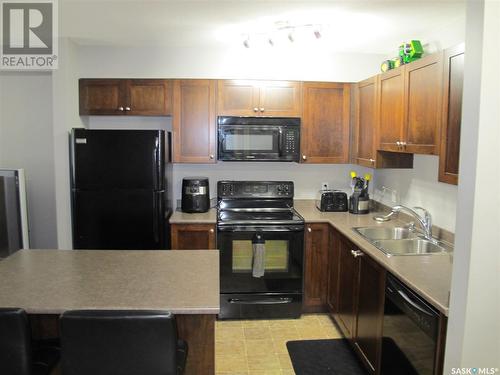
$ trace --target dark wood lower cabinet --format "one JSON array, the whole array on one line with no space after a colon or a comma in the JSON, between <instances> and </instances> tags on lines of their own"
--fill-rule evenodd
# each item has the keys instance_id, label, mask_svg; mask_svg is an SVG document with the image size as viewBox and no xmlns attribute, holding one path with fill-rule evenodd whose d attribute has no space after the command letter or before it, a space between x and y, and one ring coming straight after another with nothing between
<instances>
[{"instance_id":1,"label":"dark wood lower cabinet","mask_svg":"<svg viewBox=\"0 0 500 375\"><path fill-rule=\"evenodd\" d=\"M326 311L328 282L327 284L328 268L329 229L329 224L307 224L305 235L304 293L303 312L322 312Z\"/></svg>"},{"instance_id":2,"label":"dark wood lower cabinet","mask_svg":"<svg viewBox=\"0 0 500 375\"><path fill-rule=\"evenodd\" d=\"M359 271L359 264L358 259L353 256L351 251L355 249L353 244L342 236L340 236L337 243L339 253L338 258L339 262L338 267L338 309L335 315L338 324L344 336L349 339L353 339L354 335L356 311L356 302L357 286Z\"/></svg>"},{"instance_id":3,"label":"dark wood lower cabinet","mask_svg":"<svg viewBox=\"0 0 500 375\"><path fill-rule=\"evenodd\" d=\"M328 257L328 281L327 302L328 310L332 315L337 313L338 309L338 294L339 290L338 286L339 266L339 247L338 240L339 242L339 237L336 231L330 226L329 236Z\"/></svg>"},{"instance_id":4,"label":"dark wood lower cabinet","mask_svg":"<svg viewBox=\"0 0 500 375\"><path fill-rule=\"evenodd\" d=\"M333 316L342 333L351 343L355 351L369 372L375 374L379 373L384 306L385 282L385 269L366 255L337 231L333 231L331 237L332 245L330 249L330 275L328 296L330 301L328 305Z\"/></svg>"},{"instance_id":5,"label":"dark wood lower cabinet","mask_svg":"<svg viewBox=\"0 0 500 375\"><path fill-rule=\"evenodd\" d=\"M443 374L444 360L447 331L447 327L448 319L444 314L440 314L439 325L439 331L437 344L436 357L434 373L436 374Z\"/></svg>"},{"instance_id":6,"label":"dark wood lower cabinet","mask_svg":"<svg viewBox=\"0 0 500 375\"><path fill-rule=\"evenodd\" d=\"M372 373L378 373L380 365L381 344L384 309L385 281L386 270L366 255L361 255L359 262L359 278L356 309L356 324L354 344L357 352L362 360Z\"/></svg>"},{"instance_id":7,"label":"dark wood lower cabinet","mask_svg":"<svg viewBox=\"0 0 500 375\"><path fill-rule=\"evenodd\" d=\"M215 374L215 315L184 315L178 314L176 317L178 336L188 343L188 354L186 362L185 375L193 375L202 374L211 375Z\"/></svg>"},{"instance_id":8,"label":"dark wood lower cabinet","mask_svg":"<svg viewBox=\"0 0 500 375\"><path fill-rule=\"evenodd\" d=\"M171 248L175 250L197 250L214 249L216 248L215 233L215 225L211 224L171 224Z\"/></svg>"}]
</instances>

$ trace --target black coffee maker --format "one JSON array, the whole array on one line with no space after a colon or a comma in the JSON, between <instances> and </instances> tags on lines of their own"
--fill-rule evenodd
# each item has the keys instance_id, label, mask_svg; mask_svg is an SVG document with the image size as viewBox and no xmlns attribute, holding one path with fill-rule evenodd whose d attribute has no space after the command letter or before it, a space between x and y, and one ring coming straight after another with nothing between
<instances>
[{"instance_id":1,"label":"black coffee maker","mask_svg":"<svg viewBox=\"0 0 500 375\"><path fill-rule=\"evenodd\" d=\"M209 180L207 177L184 177L182 183L182 199L181 208L183 212L192 213L201 213L209 211L210 205Z\"/></svg>"},{"instance_id":2,"label":"black coffee maker","mask_svg":"<svg viewBox=\"0 0 500 375\"><path fill-rule=\"evenodd\" d=\"M365 174L364 178L357 176L355 172L351 172L351 181L352 193L349 199L349 212L353 214L369 214L369 202L370 200L368 192L369 182L371 178L370 174Z\"/></svg>"}]
</instances>

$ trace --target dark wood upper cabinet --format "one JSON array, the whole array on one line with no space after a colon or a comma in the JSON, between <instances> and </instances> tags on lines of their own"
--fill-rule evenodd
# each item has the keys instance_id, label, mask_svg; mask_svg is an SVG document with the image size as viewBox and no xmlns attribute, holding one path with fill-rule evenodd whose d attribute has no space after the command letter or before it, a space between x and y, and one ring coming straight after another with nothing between
<instances>
[{"instance_id":1,"label":"dark wood upper cabinet","mask_svg":"<svg viewBox=\"0 0 500 375\"><path fill-rule=\"evenodd\" d=\"M419 154L438 154L442 108L442 53L436 53L413 62L405 66L405 124L404 151Z\"/></svg>"},{"instance_id":2,"label":"dark wood upper cabinet","mask_svg":"<svg viewBox=\"0 0 500 375\"><path fill-rule=\"evenodd\" d=\"M359 269L359 259L353 256L352 252L355 248L350 242L341 235L339 238L339 252L338 301L337 321L341 330L346 338L353 340L355 335L356 311L356 300Z\"/></svg>"},{"instance_id":3,"label":"dark wood upper cabinet","mask_svg":"<svg viewBox=\"0 0 500 375\"><path fill-rule=\"evenodd\" d=\"M440 134L442 87L442 53L437 53L425 57L421 59L379 75L378 102L378 150L404 153L423 154L437 154Z\"/></svg>"},{"instance_id":4,"label":"dark wood upper cabinet","mask_svg":"<svg viewBox=\"0 0 500 375\"><path fill-rule=\"evenodd\" d=\"M170 81L161 79L79 79L79 111L80 115L130 115L153 116L170 116L172 113L171 108L172 94Z\"/></svg>"},{"instance_id":5,"label":"dark wood upper cabinet","mask_svg":"<svg viewBox=\"0 0 500 375\"><path fill-rule=\"evenodd\" d=\"M259 110L261 115L265 116L282 117L301 117L302 111L302 82L276 81L265 81L261 83L260 91Z\"/></svg>"},{"instance_id":6,"label":"dark wood upper cabinet","mask_svg":"<svg viewBox=\"0 0 500 375\"><path fill-rule=\"evenodd\" d=\"M303 113L301 131L301 144L302 162L313 163L349 163L349 135L350 101L350 84L336 83L321 83L307 82L303 84Z\"/></svg>"},{"instance_id":7,"label":"dark wood upper cabinet","mask_svg":"<svg viewBox=\"0 0 500 375\"><path fill-rule=\"evenodd\" d=\"M353 85L353 110L352 162L370 168L413 168L413 154L403 153L397 146L395 139L402 139L403 101L403 94L404 82L401 72L393 70L382 75L372 77Z\"/></svg>"},{"instance_id":8,"label":"dark wood upper cabinet","mask_svg":"<svg viewBox=\"0 0 500 375\"><path fill-rule=\"evenodd\" d=\"M444 66L443 83L443 100L442 123L440 151L439 181L452 184L458 184L459 157L460 147L460 136L463 86L464 64L464 59L465 45L462 44L444 51L443 62Z\"/></svg>"},{"instance_id":9,"label":"dark wood upper cabinet","mask_svg":"<svg viewBox=\"0 0 500 375\"><path fill-rule=\"evenodd\" d=\"M148 79L144 80L127 80L128 90L128 106L130 109L128 112L129 115L167 116L172 114L172 82L169 80L155 80Z\"/></svg>"},{"instance_id":10,"label":"dark wood upper cabinet","mask_svg":"<svg viewBox=\"0 0 500 375\"><path fill-rule=\"evenodd\" d=\"M376 149L375 151L376 131L377 107L377 83L378 77L376 76L360 82L354 86L355 109L353 153L355 163L367 167L375 167Z\"/></svg>"},{"instance_id":11,"label":"dark wood upper cabinet","mask_svg":"<svg viewBox=\"0 0 500 375\"><path fill-rule=\"evenodd\" d=\"M215 233L215 225L211 224L171 224L171 248L175 250L199 250L214 249L216 248Z\"/></svg>"},{"instance_id":12,"label":"dark wood upper cabinet","mask_svg":"<svg viewBox=\"0 0 500 375\"><path fill-rule=\"evenodd\" d=\"M393 151L398 152L403 151L399 145L404 140L404 94L405 90L404 81L404 69L403 67L386 72L380 75L379 79L378 96L378 112L377 116L378 130L378 149L386 151Z\"/></svg>"},{"instance_id":13,"label":"dark wood upper cabinet","mask_svg":"<svg viewBox=\"0 0 500 375\"><path fill-rule=\"evenodd\" d=\"M371 373L379 373L382 338L382 332L384 308L385 288L385 269L366 255L361 255L359 265L359 282L356 307L357 319L356 318L355 348L359 353L362 360Z\"/></svg>"},{"instance_id":14,"label":"dark wood upper cabinet","mask_svg":"<svg viewBox=\"0 0 500 375\"><path fill-rule=\"evenodd\" d=\"M216 163L216 119L215 110L216 88L216 81L212 80L175 80L173 86L174 97L173 114L173 162L198 163Z\"/></svg>"},{"instance_id":15,"label":"dark wood upper cabinet","mask_svg":"<svg viewBox=\"0 0 500 375\"><path fill-rule=\"evenodd\" d=\"M329 239L329 224L306 224L305 240L304 293L303 312L320 312L325 310L326 306L328 279L328 261Z\"/></svg>"},{"instance_id":16,"label":"dark wood upper cabinet","mask_svg":"<svg viewBox=\"0 0 500 375\"><path fill-rule=\"evenodd\" d=\"M79 115L123 115L126 103L126 81L118 79L79 79Z\"/></svg>"},{"instance_id":17,"label":"dark wood upper cabinet","mask_svg":"<svg viewBox=\"0 0 500 375\"><path fill-rule=\"evenodd\" d=\"M259 113L259 97L260 91L258 86L252 81L226 80L219 80L218 82L217 97L218 115L235 116L257 116Z\"/></svg>"},{"instance_id":18,"label":"dark wood upper cabinet","mask_svg":"<svg viewBox=\"0 0 500 375\"><path fill-rule=\"evenodd\" d=\"M236 116L263 116L286 117L300 117L302 112L301 82L277 81L237 80L218 80L217 111L217 115Z\"/></svg>"}]
</instances>

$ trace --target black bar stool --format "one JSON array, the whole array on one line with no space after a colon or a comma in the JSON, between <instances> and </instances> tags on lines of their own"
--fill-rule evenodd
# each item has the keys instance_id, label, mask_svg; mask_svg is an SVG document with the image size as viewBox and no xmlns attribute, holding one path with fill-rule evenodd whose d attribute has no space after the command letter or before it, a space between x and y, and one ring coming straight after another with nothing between
<instances>
[{"instance_id":1,"label":"black bar stool","mask_svg":"<svg viewBox=\"0 0 500 375\"><path fill-rule=\"evenodd\" d=\"M140 374L149 375L177 375L183 373L187 355L187 344L177 338L177 329L174 315L165 311L132 310L132 311L77 310L65 312L60 319L63 375L136 375Z\"/></svg>"},{"instance_id":2,"label":"black bar stool","mask_svg":"<svg viewBox=\"0 0 500 375\"><path fill-rule=\"evenodd\" d=\"M13 375L44 375L49 374L52 369L58 362L60 349L54 345L45 345L43 341L40 341L34 346L31 340L31 331L27 315L23 309L17 308L0 308L0 374Z\"/></svg>"}]
</instances>

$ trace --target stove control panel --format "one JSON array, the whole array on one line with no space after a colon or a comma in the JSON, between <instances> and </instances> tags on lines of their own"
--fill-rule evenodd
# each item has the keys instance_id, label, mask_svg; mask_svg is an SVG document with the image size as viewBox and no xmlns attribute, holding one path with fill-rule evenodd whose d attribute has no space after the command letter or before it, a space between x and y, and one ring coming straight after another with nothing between
<instances>
[{"instance_id":1,"label":"stove control panel","mask_svg":"<svg viewBox=\"0 0 500 375\"><path fill-rule=\"evenodd\" d=\"M292 181L218 181L218 199L227 198L293 198L294 192L294 185Z\"/></svg>"}]
</instances>

